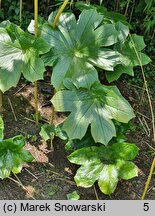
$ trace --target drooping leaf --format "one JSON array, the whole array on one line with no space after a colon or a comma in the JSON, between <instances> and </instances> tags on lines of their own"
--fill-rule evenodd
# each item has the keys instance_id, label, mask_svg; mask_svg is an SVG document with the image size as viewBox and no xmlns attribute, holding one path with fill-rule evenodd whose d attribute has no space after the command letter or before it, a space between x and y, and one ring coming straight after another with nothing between
<instances>
[{"instance_id":1,"label":"drooping leaf","mask_svg":"<svg viewBox=\"0 0 155 216\"><path fill-rule=\"evenodd\" d=\"M98 13L94 9L88 10L84 10L79 17L77 23L74 15L70 13L65 13L61 15L56 29L54 29L48 24L43 25L42 33L42 37L48 42L49 46L51 46L53 55L52 57L48 54L43 56L43 60L45 61L46 65L53 65L52 83L57 90L63 86L63 80L66 78L71 78L75 81L81 83L81 79L82 81L81 87L91 88L90 87L92 83L98 80L97 72L94 66L107 70L113 70L116 65L120 63L119 56L120 55L117 51L110 48L104 48L112 45L118 42L118 38L119 34L121 34L114 24L102 24L103 16Z\"/></svg>"},{"instance_id":2,"label":"drooping leaf","mask_svg":"<svg viewBox=\"0 0 155 216\"><path fill-rule=\"evenodd\" d=\"M20 63L16 63L13 67L13 69L12 67L13 71L9 71L5 69L0 68L0 89L3 93L4 92L11 88L12 87L16 87L17 84L20 78L21 74L21 65Z\"/></svg>"},{"instance_id":3,"label":"drooping leaf","mask_svg":"<svg viewBox=\"0 0 155 216\"><path fill-rule=\"evenodd\" d=\"M108 81L108 82L112 82L118 79L123 73L127 74L131 76L134 76L133 66L129 66L117 65L114 69L114 71L108 72L106 72L106 77Z\"/></svg>"},{"instance_id":4,"label":"drooping leaf","mask_svg":"<svg viewBox=\"0 0 155 216\"><path fill-rule=\"evenodd\" d=\"M42 59L41 59L39 55L49 51L49 48L44 40L40 38L36 38L33 36L23 31L17 26L14 24L10 24L5 27L7 28L1 27L0 30L0 90L4 92L13 86L16 86L22 73L26 79L32 82L33 82L39 79L43 79L43 74L45 70L44 63Z\"/></svg>"},{"instance_id":5,"label":"drooping leaf","mask_svg":"<svg viewBox=\"0 0 155 216\"><path fill-rule=\"evenodd\" d=\"M51 100L54 106L56 111L63 112L72 112L65 121L63 127L67 134L70 139L81 139L85 134L89 125L91 125L91 132L95 142L99 142L106 145L112 137L116 135L115 127L111 119L115 119L118 121L126 123L135 116L132 109L128 102L123 98L116 86L106 86L99 83L95 83L90 90L84 89L66 90L58 91Z\"/></svg>"},{"instance_id":6,"label":"drooping leaf","mask_svg":"<svg viewBox=\"0 0 155 216\"><path fill-rule=\"evenodd\" d=\"M22 149L25 144L25 141L23 137L24 136L19 135L12 138L7 139L0 142L0 178L3 179L9 177L10 173L12 172L17 174L17 173L21 172L22 168L22 163L25 162L30 162L34 159L33 156L27 151Z\"/></svg>"},{"instance_id":7,"label":"drooping leaf","mask_svg":"<svg viewBox=\"0 0 155 216\"><path fill-rule=\"evenodd\" d=\"M127 143L116 143L111 146L101 146L99 147L95 146L84 148L79 149L75 151L68 156L69 162L77 164L82 166L77 170L74 180L75 179L77 186L86 187L91 187L97 180L100 190L105 194L109 194L113 193L118 183L119 179L123 179L127 180L137 176L138 170L135 164L130 161L132 159L137 155L139 149L133 144Z\"/></svg>"},{"instance_id":8,"label":"drooping leaf","mask_svg":"<svg viewBox=\"0 0 155 216\"><path fill-rule=\"evenodd\" d=\"M109 82L115 81L116 80L124 73L125 73L132 76L134 75L133 67L135 66L144 65L148 64L151 60L147 55L141 52L145 47L147 45L145 45L143 37L135 34L133 34L123 43L119 43L115 45L116 50L120 52L121 54L121 55L120 59L122 64L116 66L113 71L108 72L107 70L106 75L106 77ZM127 33L127 31L125 35L125 32L122 32L122 36L121 33L119 37L123 37L124 34L126 38ZM119 31L121 32L121 30Z\"/></svg>"},{"instance_id":9,"label":"drooping leaf","mask_svg":"<svg viewBox=\"0 0 155 216\"><path fill-rule=\"evenodd\" d=\"M131 39L129 36L128 41L127 39L123 45L119 44L119 46L116 46L116 49L122 54L121 59L122 64L125 66L137 66L141 64L144 65L149 63L151 60L147 55L141 52L144 49L145 45L144 41L142 36L139 36L135 34L131 35ZM136 55L135 49L136 48L137 53ZM138 53L138 57L137 55ZM141 61L141 63L139 62ZM140 58L140 61L139 60Z\"/></svg>"},{"instance_id":10,"label":"drooping leaf","mask_svg":"<svg viewBox=\"0 0 155 216\"><path fill-rule=\"evenodd\" d=\"M125 41L129 34L129 30L128 26L123 24L119 21L115 24L115 26L116 28L119 34L118 33L118 38L119 42L123 43Z\"/></svg>"}]
</instances>

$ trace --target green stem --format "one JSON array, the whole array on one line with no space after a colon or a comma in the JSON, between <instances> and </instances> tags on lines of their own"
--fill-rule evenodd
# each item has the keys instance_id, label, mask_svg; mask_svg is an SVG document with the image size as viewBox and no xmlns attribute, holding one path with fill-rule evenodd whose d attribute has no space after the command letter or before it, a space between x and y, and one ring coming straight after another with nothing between
<instances>
[{"instance_id":1,"label":"green stem","mask_svg":"<svg viewBox=\"0 0 155 216\"><path fill-rule=\"evenodd\" d=\"M132 9L130 14L129 23L131 23L132 18L134 10L135 4L135 0L133 0L133 2Z\"/></svg>"},{"instance_id":2,"label":"green stem","mask_svg":"<svg viewBox=\"0 0 155 216\"><path fill-rule=\"evenodd\" d=\"M36 125L38 128L39 121L39 117L38 104L38 94L37 81L35 81L34 84L34 98L35 108L35 112L36 120L35 118Z\"/></svg>"},{"instance_id":3,"label":"green stem","mask_svg":"<svg viewBox=\"0 0 155 216\"><path fill-rule=\"evenodd\" d=\"M150 110L151 114L152 121L153 135L153 143L155 143L155 117L153 109L153 107L149 91L146 78L145 75L142 63L139 55L133 40L130 34L128 35L130 36L133 46L133 50L134 48L135 53L140 64L141 69L143 78L146 91L149 103ZM142 197L142 199L144 199L150 183L150 181L152 177L153 172L155 165L155 157L152 163L149 175L146 182Z\"/></svg>"},{"instance_id":4,"label":"green stem","mask_svg":"<svg viewBox=\"0 0 155 216\"><path fill-rule=\"evenodd\" d=\"M39 114L38 109L38 94L37 81L35 81L34 84L34 99L35 107L36 121L36 125L38 128L39 121L39 117L38 112ZM38 0L34 0L34 27L35 35L37 38L38 34Z\"/></svg>"},{"instance_id":5,"label":"green stem","mask_svg":"<svg viewBox=\"0 0 155 216\"><path fill-rule=\"evenodd\" d=\"M141 200L144 200L149 186L153 173L155 166L155 158L154 158L152 163L148 177L146 182L144 190L142 195Z\"/></svg>"},{"instance_id":6,"label":"green stem","mask_svg":"<svg viewBox=\"0 0 155 216\"><path fill-rule=\"evenodd\" d=\"M58 12L55 17L53 22L52 25L53 28L56 28L57 23L60 16L65 8L69 1L70 0L64 0L63 4L62 5L58 11ZM50 122L50 124L53 124L54 123L55 115L56 115L55 110L53 105L52 107L52 114ZM54 95L56 92L56 90L54 90Z\"/></svg>"},{"instance_id":7,"label":"green stem","mask_svg":"<svg viewBox=\"0 0 155 216\"><path fill-rule=\"evenodd\" d=\"M65 8L69 1L70 0L64 0L63 4L62 5L58 11L58 13L56 15L54 20L52 24L52 27L55 28L57 24L59 18Z\"/></svg>"},{"instance_id":8,"label":"green stem","mask_svg":"<svg viewBox=\"0 0 155 216\"><path fill-rule=\"evenodd\" d=\"M20 25L21 27L22 19L22 4L23 4L22 0L20 0L20 18L19 16L20 21Z\"/></svg>"},{"instance_id":9,"label":"green stem","mask_svg":"<svg viewBox=\"0 0 155 216\"><path fill-rule=\"evenodd\" d=\"M38 35L38 0L34 0L34 26L35 30L34 28L36 38Z\"/></svg>"},{"instance_id":10,"label":"green stem","mask_svg":"<svg viewBox=\"0 0 155 216\"><path fill-rule=\"evenodd\" d=\"M125 14L123 15L127 16L127 14L129 6L131 0L128 0L127 3L125 11Z\"/></svg>"}]
</instances>

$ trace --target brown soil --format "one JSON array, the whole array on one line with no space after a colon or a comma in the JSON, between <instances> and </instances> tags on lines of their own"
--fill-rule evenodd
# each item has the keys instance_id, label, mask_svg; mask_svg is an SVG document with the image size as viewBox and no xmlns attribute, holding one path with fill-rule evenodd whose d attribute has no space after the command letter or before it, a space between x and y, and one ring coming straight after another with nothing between
<instances>
[{"instance_id":1,"label":"brown soil","mask_svg":"<svg viewBox=\"0 0 155 216\"><path fill-rule=\"evenodd\" d=\"M76 190L79 194L81 199L92 200L96 199L94 187L86 189L82 188L77 188L73 178L77 167L70 163L66 158L66 153L64 149L64 143L58 139L55 139L53 143L53 148L51 148L51 144L43 141L39 135L39 130L35 125L34 118L33 85L30 83L25 84L25 81L21 81L17 88L13 88L5 93L3 97L3 110L2 114L5 122L5 137L10 137L19 134L23 134L27 139L26 149L29 149L34 156L36 161L23 167L22 173L16 176L12 175L12 179L0 180L0 200L7 199L7 200L14 199L46 199L65 200L67 194ZM143 107L138 107L140 97L140 93L136 87L126 85L128 84L124 81L118 84L122 91L122 93L132 104L136 111L138 110L137 116L134 121L134 124L137 125L136 133L129 133L128 135L130 142L136 143L140 149L140 152L134 161L139 168L139 176L129 181L120 181L114 194L107 196L101 193L96 185L97 192L100 199L109 200L107 199L120 200L131 200L140 199L144 188L145 182L147 178L153 157L150 145L153 147L148 134L151 127L150 115L147 101ZM41 93L41 89L45 87L50 89L49 80L38 82L39 90L39 110L42 117L42 122L49 122L51 115L51 107L45 105L49 102L49 98L52 97L52 89L51 91L51 95L47 97ZM146 199L155 199L155 177L153 176ZM57 116L56 124L63 121L63 116ZM10 105L10 100L14 110L14 114ZM143 124L139 122L140 120L144 123Z\"/></svg>"}]
</instances>

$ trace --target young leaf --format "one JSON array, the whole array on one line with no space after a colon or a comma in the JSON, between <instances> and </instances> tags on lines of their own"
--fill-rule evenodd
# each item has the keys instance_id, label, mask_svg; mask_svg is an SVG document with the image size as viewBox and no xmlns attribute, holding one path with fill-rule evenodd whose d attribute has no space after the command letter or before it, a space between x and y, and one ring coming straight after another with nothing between
<instances>
[{"instance_id":1,"label":"young leaf","mask_svg":"<svg viewBox=\"0 0 155 216\"><path fill-rule=\"evenodd\" d=\"M41 129L40 133L39 133L42 138L46 141L50 139L54 136L54 132L55 128L54 125L52 125L46 124L42 126Z\"/></svg>"},{"instance_id":2,"label":"young leaf","mask_svg":"<svg viewBox=\"0 0 155 216\"><path fill-rule=\"evenodd\" d=\"M42 138L46 141L50 139L53 139L55 135L56 136L60 138L60 139L65 140L67 139L67 137L65 133L62 129L62 125L61 124L56 126L48 124L44 124L41 128L41 129L40 133L39 133Z\"/></svg>"},{"instance_id":3,"label":"young leaf","mask_svg":"<svg viewBox=\"0 0 155 216\"><path fill-rule=\"evenodd\" d=\"M66 132L70 140L71 139L81 139L85 134L89 125L91 125L91 132L95 142L99 142L107 145L109 141L112 137L116 135L115 127L111 119L115 119L118 121L126 123L135 116L132 109L128 102L123 98L116 86L108 86L102 85L98 83L95 83L90 90L85 89L73 90L74 91L68 90L58 91L51 100L56 110L60 112L66 112L70 111L71 113L66 120L63 126L63 128Z\"/></svg>"},{"instance_id":4,"label":"young leaf","mask_svg":"<svg viewBox=\"0 0 155 216\"><path fill-rule=\"evenodd\" d=\"M34 159L32 155L27 151L22 149L25 144L25 140L24 140L23 136L20 135L9 139L4 140L0 142L0 178L3 179L9 177L9 176L11 172L16 173L22 172L21 171L23 162L30 162Z\"/></svg>"},{"instance_id":5,"label":"young leaf","mask_svg":"<svg viewBox=\"0 0 155 216\"><path fill-rule=\"evenodd\" d=\"M68 156L69 162L77 164L82 166L77 170L74 180L75 179L77 186L90 187L97 181L100 189L104 194L109 194L113 193L118 183L119 179L123 179L127 180L137 176L138 170L136 166L131 162L129 160L136 156L138 152L138 148L134 144L126 143L116 143L111 146L104 146L96 147L96 146L78 149Z\"/></svg>"},{"instance_id":6,"label":"young leaf","mask_svg":"<svg viewBox=\"0 0 155 216\"><path fill-rule=\"evenodd\" d=\"M63 85L63 80L66 78L72 78L75 83L77 80L82 81L81 87L91 88L90 87L92 83L98 80L97 72L94 66L107 70L113 70L116 65L120 63L119 58L120 54L116 51L111 49L105 48L104 47L110 46L118 42L118 36L119 34L114 24L102 24L103 16L98 13L93 9L89 10L84 10L81 14L77 22L74 15L70 13L65 13L61 15L56 29L52 29L51 25L45 24L42 29L42 37L47 41L49 45L52 49L53 55L51 58L49 54L43 56L44 61L50 65L53 65L53 70L51 82L58 91Z\"/></svg>"},{"instance_id":7,"label":"young leaf","mask_svg":"<svg viewBox=\"0 0 155 216\"><path fill-rule=\"evenodd\" d=\"M67 194L67 200L79 200L80 198L79 193L78 195L77 191L73 191L72 193Z\"/></svg>"}]
</instances>

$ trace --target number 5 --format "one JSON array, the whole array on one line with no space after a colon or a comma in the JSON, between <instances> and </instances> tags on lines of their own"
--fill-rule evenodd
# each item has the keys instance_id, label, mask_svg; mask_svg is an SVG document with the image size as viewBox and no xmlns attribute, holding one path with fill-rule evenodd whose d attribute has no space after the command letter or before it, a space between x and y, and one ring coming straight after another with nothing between
<instances>
[{"instance_id":1,"label":"number 5","mask_svg":"<svg viewBox=\"0 0 155 216\"><path fill-rule=\"evenodd\" d=\"M144 203L143 211L144 209L144 211L148 211L149 209L149 203Z\"/></svg>"}]
</instances>

